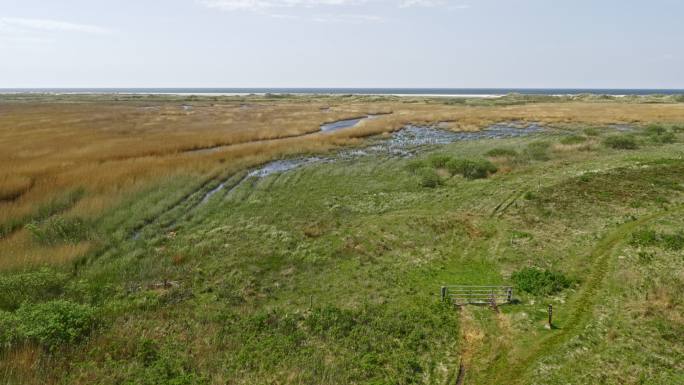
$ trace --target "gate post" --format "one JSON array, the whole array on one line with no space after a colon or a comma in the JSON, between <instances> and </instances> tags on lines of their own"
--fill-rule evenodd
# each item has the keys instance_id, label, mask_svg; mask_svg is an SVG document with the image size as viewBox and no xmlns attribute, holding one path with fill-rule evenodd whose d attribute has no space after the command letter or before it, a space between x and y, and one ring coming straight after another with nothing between
<instances>
[{"instance_id":1,"label":"gate post","mask_svg":"<svg viewBox=\"0 0 684 385\"><path fill-rule=\"evenodd\" d=\"M507 289L507 301L509 304L512 300L512 289L513 288L509 287Z\"/></svg>"},{"instance_id":2,"label":"gate post","mask_svg":"<svg viewBox=\"0 0 684 385\"><path fill-rule=\"evenodd\" d=\"M441 292L441 300L443 303L446 299L447 295L447 287L443 286L441 288L440 294Z\"/></svg>"}]
</instances>

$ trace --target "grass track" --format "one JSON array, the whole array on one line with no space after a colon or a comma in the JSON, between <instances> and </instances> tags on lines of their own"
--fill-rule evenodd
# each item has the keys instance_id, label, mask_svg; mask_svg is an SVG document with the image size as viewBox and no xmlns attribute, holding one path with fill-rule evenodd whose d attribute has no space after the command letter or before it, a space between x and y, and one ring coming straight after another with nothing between
<instances>
[{"instance_id":1,"label":"grass track","mask_svg":"<svg viewBox=\"0 0 684 385\"><path fill-rule=\"evenodd\" d=\"M596 303L596 295L608 270L610 259L617 247L638 227L658 219L684 211L684 206L680 206L674 209L657 212L629 222L622 225L602 239L596 247L590 252L590 259L595 261L592 271L585 284L582 291L573 304L573 310L570 316L564 323L564 327L556 330L553 334L530 349L528 354L510 365L493 365L498 369L487 379L486 383L497 384L524 384L529 377L529 372L534 364L541 358L552 353L561 344L580 333L584 329L591 317L591 313Z\"/></svg>"}]
</instances>

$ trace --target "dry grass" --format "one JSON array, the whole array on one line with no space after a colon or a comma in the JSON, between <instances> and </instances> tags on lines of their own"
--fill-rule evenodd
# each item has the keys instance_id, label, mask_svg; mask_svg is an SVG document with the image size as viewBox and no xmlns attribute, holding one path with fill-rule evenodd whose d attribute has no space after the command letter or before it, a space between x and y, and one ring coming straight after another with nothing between
<instances>
[{"instance_id":1,"label":"dry grass","mask_svg":"<svg viewBox=\"0 0 684 385\"><path fill-rule=\"evenodd\" d=\"M8 385L15 384L46 384L45 379L41 377L39 370L42 351L40 347L32 345L25 345L9 352L0 353L0 374L4 379L8 380ZM51 380L48 384L53 383Z\"/></svg>"},{"instance_id":2,"label":"dry grass","mask_svg":"<svg viewBox=\"0 0 684 385\"><path fill-rule=\"evenodd\" d=\"M423 103L405 103L400 100L369 102L340 98L264 100L230 101L193 100L191 109L185 109L178 100L134 101L96 101L82 98L59 102L49 99L26 102L0 102L0 224L27 217L41 205L58 195L82 186L87 193L69 213L94 219L130 194L177 175L203 175L217 170L234 171L278 157L296 153L325 151L336 146L356 143L360 137L394 131L407 124L447 122L453 130L476 130L493 123L512 120L570 124L588 122L599 124L647 122L684 122L684 104L570 103L551 103L493 107ZM47 249L32 245L26 234L20 229L16 234L0 239L0 270L18 267L25 263L60 263L88 250L86 245ZM317 133L322 123L368 114L389 113L372 120L364 121L356 127L327 134ZM213 151L191 151L209 148Z\"/></svg>"}]
</instances>

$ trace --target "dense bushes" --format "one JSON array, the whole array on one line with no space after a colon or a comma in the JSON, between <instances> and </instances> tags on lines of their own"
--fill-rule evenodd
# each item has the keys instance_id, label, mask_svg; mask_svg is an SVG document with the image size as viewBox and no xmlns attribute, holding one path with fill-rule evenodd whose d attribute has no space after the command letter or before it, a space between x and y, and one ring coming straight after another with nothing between
<instances>
[{"instance_id":1,"label":"dense bushes","mask_svg":"<svg viewBox=\"0 0 684 385\"><path fill-rule=\"evenodd\" d=\"M344 377L335 379L340 383L410 384L423 382L424 377L441 358L430 354L434 343L440 344L453 340L453 331L457 326L457 316L452 308L441 303L432 303L424 306L391 307L387 305L369 304L350 309L333 306L315 307L306 312L288 312L282 309L263 310L250 315L231 313L221 315L223 327L218 337L220 343L232 348L228 365L240 370L246 369L255 374L270 367L278 367L284 360L290 365L307 367L308 376L317 375L322 368L339 373ZM335 354L328 359L312 358L312 347L335 346ZM302 383L315 382L313 378L301 379Z\"/></svg>"},{"instance_id":2,"label":"dense bushes","mask_svg":"<svg viewBox=\"0 0 684 385\"><path fill-rule=\"evenodd\" d=\"M561 273L529 267L520 270L512 275L512 279L520 290L537 296L550 295L560 292L571 285L571 280Z\"/></svg>"},{"instance_id":3,"label":"dense bushes","mask_svg":"<svg viewBox=\"0 0 684 385\"><path fill-rule=\"evenodd\" d=\"M431 188L437 187L443 184L444 180L437 171L437 169L447 170L451 176L460 175L467 179L476 179L485 178L497 171L497 167L489 161L485 159L466 159L452 158L451 156L443 154L434 154L426 160L414 160L408 163L406 167L408 171L418 176L420 186Z\"/></svg>"},{"instance_id":4,"label":"dense bushes","mask_svg":"<svg viewBox=\"0 0 684 385\"><path fill-rule=\"evenodd\" d=\"M23 303L15 313L0 311L0 343L4 349L20 342L34 342L50 350L54 350L63 344L77 342L86 336L98 323L95 311L92 307L63 300L55 300L37 304Z\"/></svg>"},{"instance_id":5,"label":"dense bushes","mask_svg":"<svg viewBox=\"0 0 684 385\"><path fill-rule=\"evenodd\" d=\"M12 346L16 343L18 339L17 330L19 321L16 315L10 312L0 310L0 351L1 351Z\"/></svg>"},{"instance_id":6,"label":"dense bushes","mask_svg":"<svg viewBox=\"0 0 684 385\"><path fill-rule=\"evenodd\" d=\"M446 167L452 175L459 174L468 179L478 179L485 178L497 171L497 168L490 161L486 160L452 159L446 165Z\"/></svg>"},{"instance_id":7,"label":"dense bushes","mask_svg":"<svg viewBox=\"0 0 684 385\"><path fill-rule=\"evenodd\" d=\"M652 142L665 144L672 143L676 142L676 136L673 132L677 130L675 126L671 127L671 131L664 126L659 124L651 124L644 129L644 134L648 136Z\"/></svg>"},{"instance_id":8,"label":"dense bushes","mask_svg":"<svg viewBox=\"0 0 684 385\"><path fill-rule=\"evenodd\" d=\"M615 149L625 149L629 150L639 148L636 140L633 136L629 135L614 135L606 138L603 143L608 147Z\"/></svg>"}]
</instances>

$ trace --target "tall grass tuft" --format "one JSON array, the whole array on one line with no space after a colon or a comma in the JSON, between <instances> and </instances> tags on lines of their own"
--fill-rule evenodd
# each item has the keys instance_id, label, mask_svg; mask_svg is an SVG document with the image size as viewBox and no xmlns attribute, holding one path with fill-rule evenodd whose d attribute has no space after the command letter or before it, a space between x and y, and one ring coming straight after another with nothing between
<instances>
[{"instance_id":1,"label":"tall grass tuft","mask_svg":"<svg viewBox=\"0 0 684 385\"><path fill-rule=\"evenodd\" d=\"M638 144L634 136L630 135L614 135L606 138L603 142L605 146L615 149L621 149L630 150L638 148Z\"/></svg>"},{"instance_id":2,"label":"tall grass tuft","mask_svg":"<svg viewBox=\"0 0 684 385\"><path fill-rule=\"evenodd\" d=\"M81 218L75 217L67 217L57 216L49 218L42 222L34 222L26 225L26 229L32 234L34 241L42 245L55 245L65 243L70 243L74 244L91 238L91 225Z\"/></svg>"}]
</instances>

